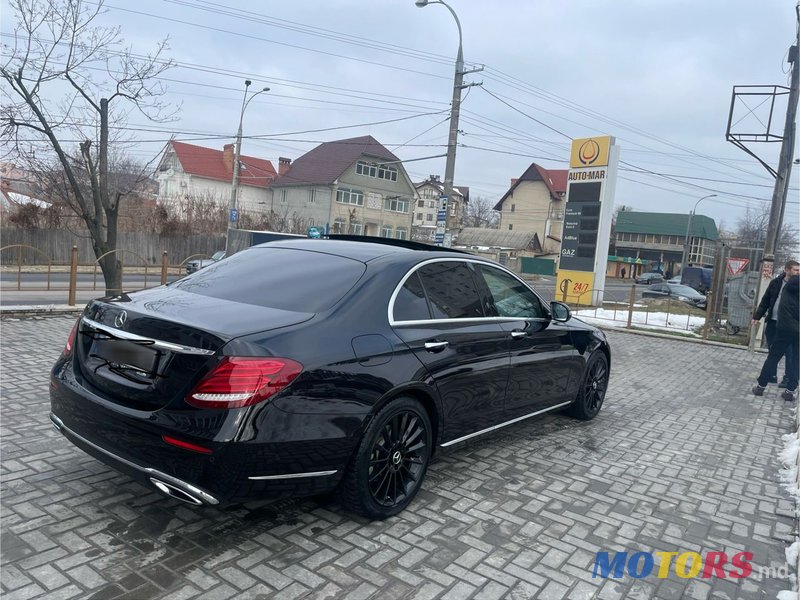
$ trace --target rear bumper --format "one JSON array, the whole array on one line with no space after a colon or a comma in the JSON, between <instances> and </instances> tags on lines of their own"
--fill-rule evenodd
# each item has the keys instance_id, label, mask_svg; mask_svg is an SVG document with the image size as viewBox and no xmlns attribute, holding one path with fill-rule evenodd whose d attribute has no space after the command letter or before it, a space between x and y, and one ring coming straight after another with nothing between
<instances>
[{"instance_id":1,"label":"rear bumper","mask_svg":"<svg viewBox=\"0 0 800 600\"><path fill-rule=\"evenodd\" d=\"M289 414L271 405L262 406L257 418L232 411L157 410L150 412L133 410L113 404L94 394L76 381L69 368L54 378L51 387L51 423L73 444L100 461L169 496L196 506L221 506L254 500L309 496L329 492L337 486L360 437L363 416ZM210 449L212 454L202 454L168 444L162 438L163 434Z\"/></svg>"},{"instance_id":2,"label":"rear bumper","mask_svg":"<svg viewBox=\"0 0 800 600\"><path fill-rule=\"evenodd\" d=\"M215 496L199 487L162 472L154 468L145 466L119 456L79 435L65 426L61 420L51 412L49 418L56 430L72 442L94 456L99 456L107 462L116 463L118 470L129 472L148 478L159 491L177 499L196 505L218 505L220 502Z\"/></svg>"}]
</instances>

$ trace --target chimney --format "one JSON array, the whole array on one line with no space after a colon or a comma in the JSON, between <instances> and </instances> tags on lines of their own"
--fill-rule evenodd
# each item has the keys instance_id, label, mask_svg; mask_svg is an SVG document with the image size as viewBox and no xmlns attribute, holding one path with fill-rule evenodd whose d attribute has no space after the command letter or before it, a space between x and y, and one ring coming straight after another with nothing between
<instances>
[{"instance_id":1,"label":"chimney","mask_svg":"<svg viewBox=\"0 0 800 600\"><path fill-rule=\"evenodd\" d=\"M512 178L511 181L511 186L513 186L518 180L518 178Z\"/></svg>"},{"instance_id":2,"label":"chimney","mask_svg":"<svg viewBox=\"0 0 800 600\"><path fill-rule=\"evenodd\" d=\"M432 182L439 182L439 175L435 175L431 174L429 177Z\"/></svg>"},{"instance_id":3,"label":"chimney","mask_svg":"<svg viewBox=\"0 0 800 600\"><path fill-rule=\"evenodd\" d=\"M226 171L231 173L233 172L234 156L234 144L226 144L223 148L223 164Z\"/></svg>"},{"instance_id":4,"label":"chimney","mask_svg":"<svg viewBox=\"0 0 800 600\"><path fill-rule=\"evenodd\" d=\"M278 161L279 165L278 175L283 176L289 169L292 162L290 158L283 157L279 157Z\"/></svg>"}]
</instances>

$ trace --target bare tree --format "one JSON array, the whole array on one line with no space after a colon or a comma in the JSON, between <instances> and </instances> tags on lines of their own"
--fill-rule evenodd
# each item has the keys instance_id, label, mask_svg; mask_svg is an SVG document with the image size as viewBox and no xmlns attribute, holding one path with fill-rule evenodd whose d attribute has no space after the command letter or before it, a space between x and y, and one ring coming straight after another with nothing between
<instances>
[{"instance_id":1,"label":"bare tree","mask_svg":"<svg viewBox=\"0 0 800 600\"><path fill-rule=\"evenodd\" d=\"M770 214L770 206L765 203L763 207L759 209L748 208L743 216L738 219L735 227L733 244L741 248L746 248L763 251ZM775 255L777 265L791 258L797 259L800 241L800 232L795 224L784 221L776 241L776 250Z\"/></svg>"},{"instance_id":2,"label":"bare tree","mask_svg":"<svg viewBox=\"0 0 800 600\"><path fill-rule=\"evenodd\" d=\"M102 10L103 0L91 3L80 0L9 0L17 19L13 41L0 73L8 85L3 87L2 125L4 137L15 141L14 152L34 171L43 174L42 189L57 195L82 218L92 239L94 252L102 269L107 292L118 290L121 285L120 261L116 253L118 213L121 199L137 187L139 177L110 168L114 159L111 146L122 143L122 137L111 135L123 128L127 114L135 110L152 120L165 120L166 107L161 100L165 90L157 78L174 63L161 57L167 48L165 39L150 55L140 57L124 46L120 29L98 26L93 23ZM121 150L116 153L117 163L126 163ZM80 140L77 147L69 145L72 139ZM52 168L42 170L49 161Z\"/></svg>"},{"instance_id":3,"label":"bare tree","mask_svg":"<svg viewBox=\"0 0 800 600\"><path fill-rule=\"evenodd\" d=\"M463 221L463 227L479 227L496 229L499 225L499 213L493 209L494 204L488 198L479 196L474 196L466 205Z\"/></svg>"}]
</instances>

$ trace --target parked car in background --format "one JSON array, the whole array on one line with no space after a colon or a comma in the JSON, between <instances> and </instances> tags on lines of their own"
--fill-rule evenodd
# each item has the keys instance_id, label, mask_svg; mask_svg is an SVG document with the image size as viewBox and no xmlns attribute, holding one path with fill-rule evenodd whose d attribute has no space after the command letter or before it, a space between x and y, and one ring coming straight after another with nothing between
<instances>
[{"instance_id":1,"label":"parked car in background","mask_svg":"<svg viewBox=\"0 0 800 600\"><path fill-rule=\"evenodd\" d=\"M686 267L681 274L681 283L690 287L702 294L706 294L712 285L713 269L705 267Z\"/></svg>"},{"instance_id":2,"label":"parked car in background","mask_svg":"<svg viewBox=\"0 0 800 600\"><path fill-rule=\"evenodd\" d=\"M653 283L663 282L663 275L657 272L647 272L641 274L635 278L635 283L640 284L649 285Z\"/></svg>"},{"instance_id":3,"label":"parked car in background","mask_svg":"<svg viewBox=\"0 0 800 600\"><path fill-rule=\"evenodd\" d=\"M544 301L531 287L501 265L473 255L405 241L371 238L367 241L298 239L276 241L242 250L219 263L164 286L91 301L77 321L51 374L51 421L74 445L164 494L195 506L222 505L262 498L296 497L333 491L344 507L371 518L385 518L403 511L419 490L432 457L441 449L540 414L565 409L578 419L591 420L601 410L609 380L610 350L604 333L572 316L566 304Z\"/></svg>"},{"instance_id":4,"label":"parked car in background","mask_svg":"<svg viewBox=\"0 0 800 600\"><path fill-rule=\"evenodd\" d=\"M210 258L198 259L191 260L186 263L186 273L189 274L193 273L205 267L215 263L225 258L226 254L225 250L219 250L213 254Z\"/></svg>"},{"instance_id":5,"label":"parked car in background","mask_svg":"<svg viewBox=\"0 0 800 600\"><path fill-rule=\"evenodd\" d=\"M701 309L705 309L707 300L705 295L701 294L692 288L688 286L680 284L662 283L650 284L650 288L642 292L642 298L674 298Z\"/></svg>"}]
</instances>

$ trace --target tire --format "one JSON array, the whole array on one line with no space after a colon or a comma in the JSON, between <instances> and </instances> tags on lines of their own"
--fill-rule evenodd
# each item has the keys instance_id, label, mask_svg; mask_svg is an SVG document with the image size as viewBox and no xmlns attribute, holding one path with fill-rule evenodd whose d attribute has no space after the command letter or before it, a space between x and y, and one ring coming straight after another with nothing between
<instances>
[{"instance_id":1,"label":"tire","mask_svg":"<svg viewBox=\"0 0 800 600\"><path fill-rule=\"evenodd\" d=\"M340 486L341 502L346 509L372 519L382 520L399 513L408 506L420 488L429 464L432 448L432 428L426 411L419 401L403 396L391 402L376 414L366 429L355 455L347 469Z\"/></svg>"},{"instance_id":2,"label":"tire","mask_svg":"<svg viewBox=\"0 0 800 600\"><path fill-rule=\"evenodd\" d=\"M608 361L605 355L601 350L596 350L589 358L586 365L582 381L575 401L570 410L570 414L574 417L583 420L591 420L598 414L602 406L608 386L609 372Z\"/></svg>"}]
</instances>

